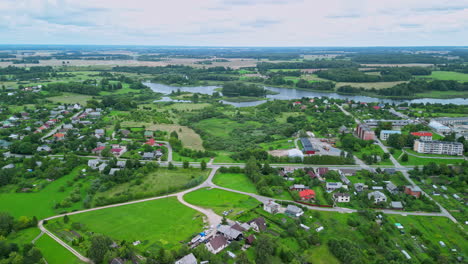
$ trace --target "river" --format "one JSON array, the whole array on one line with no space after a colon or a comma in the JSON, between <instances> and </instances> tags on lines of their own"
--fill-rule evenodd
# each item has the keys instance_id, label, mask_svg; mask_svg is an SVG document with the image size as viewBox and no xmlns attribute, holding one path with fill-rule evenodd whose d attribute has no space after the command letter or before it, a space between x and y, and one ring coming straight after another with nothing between
<instances>
[{"instance_id":1,"label":"river","mask_svg":"<svg viewBox=\"0 0 468 264\"><path fill-rule=\"evenodd\" d=\"M427 98L408 100L402 100L384 99L366 96L354 95L343 95L335 93L331 93L311 91L289 88L270 87L266 86L265 88L276 93L277 94L265 96L268 99L275 99L284 100L299 99L303 97L307 97L311 98L318 97L325 97L337 99L350 100L369 103L374 102L393 103L398 104L405 103L434 103L447 104L468 105L468 99L462 98L441 99ZM180 90L186 92L205 94L212 94L218 86L203 86L187 87L171 86L158 83L144 82L143 84L148 86L155 92L166 94ZM260 101L244 102L235 102L223 101L223 103L230 104L239 107L255 106L265 102L268 100L258 100ZM173 100L165 96L164 99L158 101L171 101Z\"/></svg>"}]
</instances>

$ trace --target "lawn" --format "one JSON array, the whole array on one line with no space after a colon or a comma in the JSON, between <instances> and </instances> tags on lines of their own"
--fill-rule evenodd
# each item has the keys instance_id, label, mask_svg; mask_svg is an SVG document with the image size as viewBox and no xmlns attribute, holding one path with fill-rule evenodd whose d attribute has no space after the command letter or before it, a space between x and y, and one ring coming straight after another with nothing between
<instances>
[{"instance_id":1,"label":"lawn","mask_svg":"<svg viewBox=\"0 0 468 264\"><path fill-rule=\"evenodd\" d=\"M173 192L178 190L185 189L188 183L193 180L198 180L201 184L208 176L210 170L202 171L197 168L190 168L188 169L178 168L174 170L170 170L165 168L160 168L155 171L149 173L140 179L118 185L115 186L104 192L97 192L95 199L101 199L98 197L110 197L115 198L122 196L132 197L136 199L141 198L161 195L169 192Z\"/></svg>"},{"instance_id":2,"label":"lawn","mask_svg":"<svg viewBox=\"0 0 468 264\"><path fill-rule=\"evenodd\" d=\"M173 152L173 156L172 157L174 161L182 161L197 162L201 162L203 159L205 162L209 162L210 158L211 157L199 158L194 158L182 156L177 152Z\"/></svg>"},{"instance_id":3,"label":"lawn","mask_svg":"<svg viewBox=\"0 0 468 264\"><path fill-rule=\"evenodd\" d=\"M233 153L225 151L216 151L216 157L214 158L214 162L217 163L235 163L236 161L231 158L230 155L234 154Z\"/></svg>"},{"instance_id":4,"label":"lawn","mask_svg":"<svg viewBox=\"0 0 468 264\"><path fill-rule=\"evenodd\" d=\"M15 232L14 232L7 237L8 242L15 243L19 245L30 244L34 238L35 238L41 233L39 229L36 227L33 227L25 229Z\"/></svg>"},{"instance_id":5,"label":"lawn","mask_svg":"<svg viewBox=\"0 0 468 264\"><path fill-rule=\"evenodd\" d=\"M64 92L60 96L48 97L47 99L53 102L58 103L71 104L78 103L82 105L86 105L86 102L93 99L93 96L80 94Z\"/></svg>"},{"instance_id":6,"label":"lawn","mask_svg":"<svg viewBox=\"0 0 468 264\"><path fill-rule=\"evenodd\" d=\"M227 211L232 209L234 214L236 213L254 208L260 204L257 200L251 197L245 195L222 190L214 188L203 188L189 193L184 196L184 200L188 203L212 209L216 213L221 215L223 211Z\"/></svg>"},{"instance_id":7,"label":"lawn","mask_svg":"<svg viewBox=\"0 0 468 264\"><path fill-rule=\"evenodd\" d=\"M100 210L70 216L70 223L74 222L78 222L85 225L86 230L106 235L112 238L120 241L124 240L131 242L139 240L142 244L137 246L138 249L155 251L162 247L166 249L178 249L181 245L178 241L187 241L195 234L202 231L203 223L202 214L190 208L183 205L175 198L166 198L157 200L134 204ZM62 219L58 219L48 224L55 232L69 228L63 224Z\"/></svg>"},{"instance_id":8,"label":"lawn","mask_svg":"<svg viewBox=\"0 0 468 264\"><path fill-rule=\"evenodd\" d=\"M214 178L213 181L216 185L227 188L245 192L258 194L256 187L246 175L242 173L217 173Z\"/></svg>"},{"instance_id":9,"label":"lawn","mask_svg":"<svg viewBox=\"0 0 468 264\"><path fill-rule=\"evenodd\" d=\"M464 158L456 159L443 159L425 158L413 157L415 156L408 155L408 161L404 163L401 159L402 155L400 155L401 150L397 150L393 156L397 159L400 164L404 166L417 165L421 166L422 165L426 165L432 162L434 162L438 164L454 164L463 162ZM400 158L398 160L398 155L399 155Z\"/></svg>"},{"instance_id":10,"label":"lawn","mask_svg":"<svg viewBox=\"0 0 468 264\"><path fill-rule=\"evenodd\" d=\"M311 263L318 264L338 264L342 263L329 251L327 244L320 246L316 248L310 249L308 250L309 256L307 260Z\"/></svg>"},{"instance_id":11,"label":"lawn","mask_svg":"<svg viewBox=\"0 0 468 264\"><path fill-rule=\"evenodd\" d=\"M47 235L43 235L40 239L37 240L35 245L38 247L46 260L48 264L61 264L65 263L70 264L74 264L83 263L70 252Z\"/></svg>"},{"instance_id":12,"label":"lawn","mask_svg":"<svg viewBox=\"0 0 468 264\"><path fill-rule=\"evenodd\" d=\"M274 140L276 141L261 143L259 144L261 147L267 151L270 150L287 149L291 149L295 148L294 139L292 138L285 138L287 139Z\"/></svg>"},{"instance_id":13,"label":"lawn","mask_svg":"<svg viewBox=\"0 0 468 264\"><path fill-rule=\"evenodd\" d=\"M26 216L30 217L35 216L40 219L57 214L62 211L66 210L70 211L74 209L78 209L82 208L82 202L75 203L72 207L64 209L53 209L54 205L69 196L74 187L67 186L67 181L71 181L79 172L83 167L80 166L76 168L69 174L60 178L57 180L49 184L43 189L37 192L28 193L4 192L0 193L0 211L6 211L15 217ZM65 192L59 192L60 187L65 186Z\"/></svg>"}]
</instances>

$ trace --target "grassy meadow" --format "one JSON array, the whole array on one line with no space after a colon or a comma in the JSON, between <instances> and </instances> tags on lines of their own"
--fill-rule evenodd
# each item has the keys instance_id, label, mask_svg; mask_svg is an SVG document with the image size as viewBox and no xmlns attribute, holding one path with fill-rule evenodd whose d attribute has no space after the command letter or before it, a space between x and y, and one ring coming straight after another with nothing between
<instances>
[{"instance_id":1,"label":"grassy meadow","mask_svg":"<svg viewBox=\"0 0 468 264\"><path fill-rule=\"evenodd\" d=\"M257 200L251 197L245 195L222 190L214 188L204 188L189 193L184 196L184 200L189 203L195 205L211 209L216 213L221 215L225 211L233 210L233 214L237 213L254 208L260 204Z\"/></svg>"},{"instance_id":2,"label":"grassy meadow","mask_svg":"<svg viewBox=\"0 0 468 264\"><path fill-rule=\"evenodd\" d=\"M88 231L103 234L120 241L125 240L129 242L141 241L137 248L143 250L156 250L162 247L166 249L178 249L182 244L178 241L186 241L192 238L198 232L202 231L203 223L202 215L196 211L179 203L177 198L166 198L157 200L94 211L70 216L70 223L76 222L81 223L86 231L82 231L82 235ZM49 222L48 227L58 234L60 231L71 229L68 225L64 224L62 218Z\"/></svg>"}]
</instances>

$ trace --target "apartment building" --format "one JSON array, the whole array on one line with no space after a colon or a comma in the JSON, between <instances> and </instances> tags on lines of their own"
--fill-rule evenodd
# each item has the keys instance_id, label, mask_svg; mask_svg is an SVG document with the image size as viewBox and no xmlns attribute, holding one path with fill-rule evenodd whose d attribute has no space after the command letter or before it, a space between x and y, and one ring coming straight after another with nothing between
<instances>
[{"instance_id":1,"label":"apartment building","mask_svg":"<svg viewBox=\"0 0 468 264\"><path fill-rule=\"evenodd\" d=\"M463 144L458 142L435 141L431 141L415 140L413 148L413 150L419 153L432 154L456 155L460 155L460 157L463 153Z\"/></svg>"}]
</instances>

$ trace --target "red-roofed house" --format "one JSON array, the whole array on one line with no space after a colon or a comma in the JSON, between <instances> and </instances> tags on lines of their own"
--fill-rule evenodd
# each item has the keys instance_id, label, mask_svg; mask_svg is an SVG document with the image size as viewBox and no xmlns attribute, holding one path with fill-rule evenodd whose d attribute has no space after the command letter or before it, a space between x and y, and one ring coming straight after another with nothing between
<instances>
[{"instance_id":1,"label":"red-roofed house","mask_svg":"<svg viewBox=\"0 0 468 264\"><path fill-rule=\"evenodd\" d=\"M297 101L293 103L294 106L301 105L301 102L299 101Z\"/></svg>"},{"instance_id":2,"label":"red-roofed house","mask_svg":"<svg viewBox=\"0 0 468 264\"><path fill-rule=\"evenodd\" d=\"M155 142L154 138L150 138L145 144L152 146L156 145L155 144Z\"/></svg>"},{"instance_id":3,"label":"red-roofed house","mask_svg":"<svg viewBox=\"0 0 468 264\"><path fill-rule=\"evenodd\" d=\"M299 192L299 197L300 195L301 200L308 200L315 199L315 191L310 189L307 189Z\"/></svg>"},{"instance_id":4,"label":"red-roofed house","mask_svg":"<svg viewBox=\"0 0 468 264\"><path fill-rule=\"evenodd\" d=\"M325 174L329 171L329 169L325 167L326 168L320 167L322 168L318 168L317 173L319 176L323 176Z\"/></svg>"},{"instance_id":5,"label":"red-roofed house","mask_svg":"<svg viewBox=\"0 0 468 264\"><path fill-rule=\"evenodd\" d=\"M421 140L426 141L431 141L432 139L433 134L430 132L412 132L411 135L420 137Z\"/></svg>"},{"instance_id":6,"label":"red-roofed house","mask_svg":"<svg viewBox=\"0 0 468 264\"><path fill-rule=\"evenodd\" d=\"M57 133L52 136L57 140L63 140L65 138L65 134L61 133Z\"/></svg>"},{"instance_id":7,"label":"red-roofed house","mask_svg":"<svg viewBox=\"0 0 468 264\"><path fill-rule=\"evenodd\" d=\"M372 108L376 110L380 110L382 108L379 106L373 106Z\"/></svg>"},{"instance_id":8,"label":"red-roofed house","mask_svg":"<svg viewBox=\"0 0 468 264\"><path fill-rule=\"evenodd\" d=\"M105 148L105 146L100 146L98 147L93 149L92 152L93 153L99 155L101 154L102 150L106 149Z\"/></svg>"}]
</instances>

